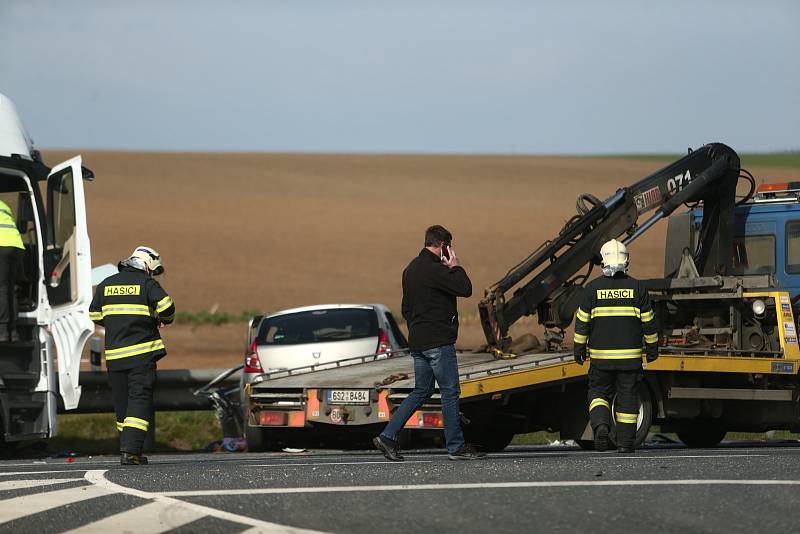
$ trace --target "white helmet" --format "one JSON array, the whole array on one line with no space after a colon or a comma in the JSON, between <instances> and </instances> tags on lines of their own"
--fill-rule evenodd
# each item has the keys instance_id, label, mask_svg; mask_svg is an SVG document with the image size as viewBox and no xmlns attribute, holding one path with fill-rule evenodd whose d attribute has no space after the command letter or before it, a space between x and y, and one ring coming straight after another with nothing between
<instances>
[{"instance_id":1,"label":"white helmet","mask_svg":"<svg viewBox=\"0 0 800 534\"><path fill-rule=\"evenodd\" d=\"M138 246L133 252L127 261L135 267L139 264L145 267L152 275L156 276L161 274L165 271L159 253L153 248L145 246Z\"/></svg>"},{"instance_id":2,"label":"white helmet","mask_svg":"<svg viewBox=\"0 0 800 534\"><path fill-rule=\"evenodd\" d=\"M617 272L622 272L627 274L629 257L626 246L621 242L615 239L611 239L602 246L600 250L603 268L603 274L608 277L613 277Z\"/></svg>"}]
</instances>

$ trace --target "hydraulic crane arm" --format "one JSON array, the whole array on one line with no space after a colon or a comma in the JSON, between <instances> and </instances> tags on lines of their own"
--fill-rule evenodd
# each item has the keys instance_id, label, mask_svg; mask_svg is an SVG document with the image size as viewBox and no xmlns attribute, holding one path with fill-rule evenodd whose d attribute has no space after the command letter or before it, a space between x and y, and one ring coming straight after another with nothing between
<instances>
[{"instance_id":1,"label":"hydraulic crane arm","mask_svg":"<svg viewBox=\"0 0 800 534\"><path fill-rule=\"evenodd\" d=\"M599 249L607 240L625 235L625 244L630 243L659 220L668 216L683 203L701 202L704 211L698 249L695 253L695 261L702 276L725 274L730 266L733 242L732 225L740 166L739 156L729 147L719 142L706 145L634 184L619 190L603 202L595 202L592 208L573 217L554 240L548 241L488 289L479 305L482 326L489 345L506 351L510 344L509 327L522 317L537 313L540 323L548 327L566 327L571 321L580 299L580 290L572 278L588 265L600 264ZM637 220L643 213L658 210L647 220L637 227ZM519 286L507 301L504 295L515 286ZM533 278L525 281L534 272Z\"/></svg>"}]
</instances>

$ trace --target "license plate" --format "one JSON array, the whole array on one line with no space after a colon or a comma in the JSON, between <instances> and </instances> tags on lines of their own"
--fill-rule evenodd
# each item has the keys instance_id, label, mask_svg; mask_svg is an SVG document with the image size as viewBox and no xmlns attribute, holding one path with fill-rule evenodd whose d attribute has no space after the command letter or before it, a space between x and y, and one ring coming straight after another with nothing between
<instances>
[{"instance_id":1,"label":"license plate","mask_svg":"<svg viewBox=\"0 0 800 534\"><path fill-rule=\"evenodd\" d=\"M327 400L329 403L340 404L369 404L369 390L328 390Z\"/></svg>"}]
</instances>

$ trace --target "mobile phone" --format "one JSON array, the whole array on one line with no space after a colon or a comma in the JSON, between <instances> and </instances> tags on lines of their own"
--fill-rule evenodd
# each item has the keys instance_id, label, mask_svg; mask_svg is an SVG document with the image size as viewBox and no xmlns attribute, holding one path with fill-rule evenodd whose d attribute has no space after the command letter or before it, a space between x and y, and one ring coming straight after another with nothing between
<instances>
[{"instance_id":1,"label":"mobile phone","mask_svg":"<svg viewBox=\"0 0 800 534\"><path fill-rule=\"evenodd\" d=\"M442 260L448 260L450 259L450 255L449 250L450 246L448 245L443 245L441 254Z\"/></svg>"}]
</instances>

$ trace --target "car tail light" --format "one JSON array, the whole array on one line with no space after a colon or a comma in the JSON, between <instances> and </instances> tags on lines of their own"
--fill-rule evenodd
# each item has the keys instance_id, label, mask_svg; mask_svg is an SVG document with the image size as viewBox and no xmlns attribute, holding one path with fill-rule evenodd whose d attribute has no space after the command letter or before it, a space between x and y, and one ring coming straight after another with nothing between
<instances>
[{"instance_id":1,"label":"car tail light","mask_svg":"<svg viewBox=\"0 0 800 534\"><path fill-rule=\"evenodd\" d=\"M263 369L259 358L257 352L257 346L255 340L251 346L248 352L245 356L245 362L244 373L263 373Z\"/></svg>"},{"instance_id":2,"label":"car tail light","mask_svg":"<svg viewBox=\"0 0 800 534\"><path fill-rule=\"evenodd\" d=\"M443 416L441 413L437 413L422 413L422 427L429 428L443 428Z\"/></svg>"},{"instance_id":3,"label":"car tail light","mask_svg":"<svg viewBox=\"0 0 800 534\"><path fill-rule=\"evenodd\" d=\"M376 352L377 355L381 355L383 354L387 355L391 355L392 351L391 344L386 331L380 328L378 334L379 340Z\"/></svg>"},{"instance_id":4,"label":"car tail light","mask_svg":"<svg viewBox=\"0 0 800 534\"><path fill-rule=\"evenodd\" d=\"M259 424L267 426L285 426L287 422L287 412L269 411L261 411L259 414Z\"/></svg>"}]
</instances>

